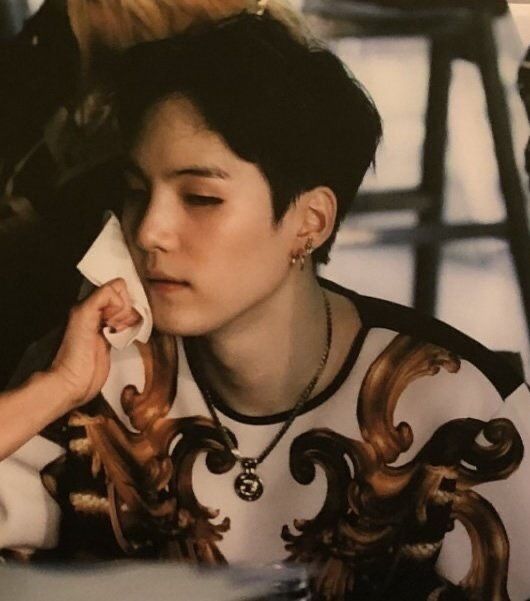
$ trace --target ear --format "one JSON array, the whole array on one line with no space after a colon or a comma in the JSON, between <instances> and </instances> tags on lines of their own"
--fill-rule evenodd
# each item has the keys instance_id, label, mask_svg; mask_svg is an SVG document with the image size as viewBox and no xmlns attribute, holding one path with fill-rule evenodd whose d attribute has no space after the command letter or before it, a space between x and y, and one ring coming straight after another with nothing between
<instances>
[{"instance_id":1,"label":"ear","mask_svg":"<svg viewBox=\"0 0 530 601\"><path fill-rule=\"evenodd\" d=\"M329 187L323 186L319 186L301 194L297 200L298 218L297 236L301 241L305 241L309 236L313 239L313 248L318 248L328 239L332 232L334 227L337 213L337 200L335 194Z\"/></svg>"}]
</instances>

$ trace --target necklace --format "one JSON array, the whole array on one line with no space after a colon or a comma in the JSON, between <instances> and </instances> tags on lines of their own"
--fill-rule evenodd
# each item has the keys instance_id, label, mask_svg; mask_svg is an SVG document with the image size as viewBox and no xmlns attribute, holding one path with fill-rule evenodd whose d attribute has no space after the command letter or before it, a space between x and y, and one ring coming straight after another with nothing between
<instances>
[{"instance_id":1,"label":"necklace","mask_svg":"<svg viewBox=\"0 0 530 601\"><path fill-rule=\"evenodd\" d=\"M327 329L326 346L315 374L301 394L285 422L262 452L256 457L243 457L239 450L234 444L226 429L222 424L215 409L211 391L205 386L203 391L206 404L216 427L221 434L228 451L239 464L242 471L236 478L234 482L235 491L240 498L246 501L254 501L260 498L264 489L264 484L261 478L256 472L257 467L263 462L277 445L299 414L315 388L323 372L328 360L332 338L332 320L330 303L324 291L323 293L326 315L326 323Z\"/></svg>"}]
</instances>

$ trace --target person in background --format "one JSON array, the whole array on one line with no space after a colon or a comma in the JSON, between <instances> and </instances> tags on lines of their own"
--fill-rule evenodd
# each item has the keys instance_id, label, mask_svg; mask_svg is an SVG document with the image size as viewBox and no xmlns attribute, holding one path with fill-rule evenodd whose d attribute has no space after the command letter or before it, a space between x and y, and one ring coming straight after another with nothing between
<instances>
[{"instance_id":1,"label":"person in background","mask_svg":"<svg viewBox=\"0 0 530 601\"><path fill-rule=\"evenodd\" d=\"M0 320L1 361L0 366L0 390L4 388L25 348L60 322L78 294L82 280L74 267L85 252L100 226L102 210L113 207L119 192L115 187L115 158L119 152L118 137L111 122L106 87L113 62L125 49L137 43L166 37L182 31L195 22L207 22L238 13L247 6L246 0L46 0L16 38L0 43L0 234L0 312L10 317ZM295 35L303 35L303 28L295 13L281 2L274 0L269 7L275 17L287 23Z\"/></svg>"}]
</instances>

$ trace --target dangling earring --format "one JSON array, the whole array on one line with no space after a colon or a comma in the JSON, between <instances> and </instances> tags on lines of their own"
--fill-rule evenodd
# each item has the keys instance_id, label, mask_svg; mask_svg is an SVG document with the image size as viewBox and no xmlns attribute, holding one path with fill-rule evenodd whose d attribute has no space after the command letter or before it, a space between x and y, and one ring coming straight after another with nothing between
<instances>
[{"instance_id":1,"label":"dangling earring","mask_svg":"<svg viewBox=\"0 0 530 601\"><path fill-rule=\"evenodd\" d=\"M298 261L300 261L300 270L303 271L305 266L305 258L310 255L314 251L313 245L313 241L310 236L306 241L305 245L303 250L296 253L291 256L291 265L294 265Z\"/></svg>"},{"instance_id":2,"label":"dangling earring","mask_svg":"<svg viewBox=\"0 0 530 601\"><path fill-rule=\"evenodd\" d=\"M300 267L301 271L303 271L305 266L305 258L309 256L310 256L313 251L313 241L311 237L309 237L306 242L304 248L303 252L301 256L301 263Z\"/></svg>"}]
</instances>

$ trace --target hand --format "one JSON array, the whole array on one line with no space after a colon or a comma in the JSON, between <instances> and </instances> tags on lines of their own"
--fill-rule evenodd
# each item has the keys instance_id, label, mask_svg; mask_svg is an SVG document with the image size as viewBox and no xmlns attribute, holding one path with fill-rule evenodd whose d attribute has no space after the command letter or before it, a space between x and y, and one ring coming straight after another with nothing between
<instances>
[{"instance_id":1,"label":"hand","mask_svg":"<svg viewBox=\"0 0 530 601\"><path fill-rule=\"evenodd\" d=\"M118 332L141 321L140 315L132 308L125 281L119 277L107 283L96 290L86 299L72 308L63 340L49 371L61 384L68 396L70 409L83 405L97 395L106 381L110 368L110 345L101 332L106 325Z\"/></svg>"}]
</instances>

